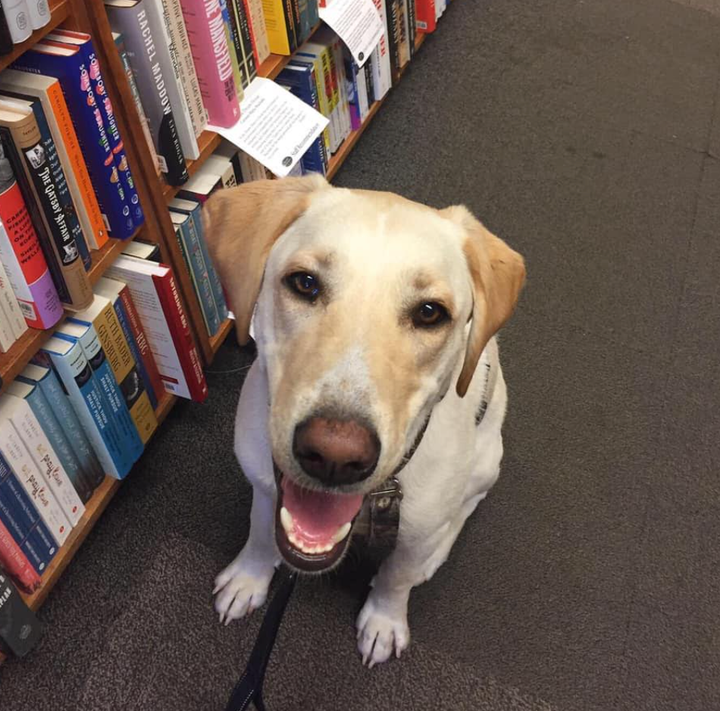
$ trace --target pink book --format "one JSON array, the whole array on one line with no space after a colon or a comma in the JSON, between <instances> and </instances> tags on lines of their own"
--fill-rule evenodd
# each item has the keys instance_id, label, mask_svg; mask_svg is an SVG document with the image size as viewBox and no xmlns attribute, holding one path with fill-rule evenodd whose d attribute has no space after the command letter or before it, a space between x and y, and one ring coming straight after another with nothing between
<instances>
[{"instance_id":1,"label":"pink book","mask_svg":"<svg viewBox=\"0 0 720 711\"><path fill-rule=\"evenodd\" d=\"M233 68L227 40L224 18L219 0L181 0L181 5L204 105L208 113L209 123L221 127L227 128L234 125L240 119L240 110L233 73Z\"/></svg>"}]
</instances>

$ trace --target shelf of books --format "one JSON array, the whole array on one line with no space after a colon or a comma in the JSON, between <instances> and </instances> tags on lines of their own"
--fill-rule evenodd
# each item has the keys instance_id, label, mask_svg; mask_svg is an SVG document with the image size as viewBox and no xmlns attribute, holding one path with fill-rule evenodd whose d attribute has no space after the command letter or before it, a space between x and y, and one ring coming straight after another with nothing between
<instances>
[{"instance_id":1,"label":"shelf of books","mask_svg":"<svg viewBox=\"0 0 720 711\"><path fill-rule=\"evenodd\" d=\"M290 175L318 172L332 180L408 66L447 4L446 0L374 0L384 27L382 39L363 66L358 66L338 36L321 22L318 1L227 0L227 13L218 0L51 0L49 5L19 0L2 5L0 18L0 120L0 563L30 608L37 611L179 397L201 403L208 394L202 365L210 364L232 329L226 298L205 246L202 206L214 191L273 176L266 167L207 128L237 124L245 92L256 77L270 79L329 120L294 166ZM227 29L220 42L210 31L219 22ZM151 62L145 47L155 50Z\"/></svg>"}]
</instances>

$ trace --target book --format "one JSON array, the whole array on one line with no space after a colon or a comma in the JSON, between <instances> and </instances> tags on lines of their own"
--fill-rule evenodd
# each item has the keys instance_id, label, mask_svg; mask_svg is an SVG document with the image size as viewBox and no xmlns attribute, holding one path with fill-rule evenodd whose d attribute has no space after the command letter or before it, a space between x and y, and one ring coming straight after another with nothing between
<instances>
[{"instance_id":1,"label":"book","mask_svg":"<svg viewBox=\"0 0 720 711\"><path fill-rule=\"evenodd\" d=\"M2 5L2 11L6 19L11 37L14 44L20 44L29 38L32 33L32 26L29 14L29 9L26 0L3 0Z\"/></svg>"},{"instance_id":2,"label":"book","mask_svg":"<svg viewBox=\"0 0 720 711\"><path fill-rule=\"evenodd\" d=\"M291 0L262 0L262 7L270 52L274 54L290 55L298 48L294 24Z\"/></svg>"},{"instance_id":3,"label":"book","mask_svg":"<svg viewBox=\"0 0 720 711\"><path fill-rule=\"evenodd\" d=\"M96 293L92 304L86 309L71 316L70 322L94 328L120 391L126 408L143 445L147 442L157 427L157 420L131 350L115 311L114 306L109 299Z\"/></svg>"},{"instance_id":4,"label":"book","mask_svg":"<svg viewBox=\"0 0 720 711\"><path fill-rule=\"evenodd\" d=\"M214 300L208 271L199 246L194 228L190 230L192 221L189 215L170 211L171 216L176 232L176 237L189 272L208 334L212 337L218 331L220 324L217 307Z\"/></svg>"},{"instance_id":5,"label":"book","mask_svg":"<svg viewBox=\"0 0 720 711\"><path fill-rule=\"evenodd\" d=\"M252 44L252 48L256 66L258 68L267 60L270 55L270 51L267 31L263 9L263 0L242 0L246 11Z\"/></svg>"},{"instance_id":6,"label":"book","mask_svg":"<svg viewBox=\"0 0 720 711\"><path fill-rule=\"evenodd\" d=\"M84 235L92 249L99 249L107 242L108 236L100 208L60 84L57 78L6 69L0 75L0 90L13 93L17 97L26 99L35 98L40 100L57 150L65 172L66 179L76 207Z\"/></svg>"},{"instance_id":7,"label":"book","mask_svg":"<svg viewBox=\"0 0 720 711\"><path fill-rule=\"evenodd\" d=\"M192 55L191 47L183 16L180 0L163 0L164 10L171 42L171 50L175 53L182 87L195 134L198 138L207 126L208 120L207 112L203 103L202 95Z\"/></svg>"},{"instance_id":8,"label":"book","mask_svg":"<svg viewBox=\"0 0 720 711\"><path fill-rule=\"evenodd\" d=\"M93 324L67 321L58 327L55 333L59 338L79 343L89 364L94 376L101 387L107 414L110 424L117 433L123 457L130 467L135 463L142 453L144 446L131 417L121 389L115 375L96 328Z\"/></svg>"},{"instance_id":9,"label":"book","mask_svg":"<svg viewBox=\"0 0 720 711\"><path fill-rule=\"evenodd\" d=\"M115 32L111 32L124 69L137 111L140 123L157 176L161 174L160 164L153 141L144 107L143 106L133 71L129 59L122 34Z\"/></svg>"},{"instance_id":10,"label":"book","mask_svg":"<svg viewBox=\"0 0 720 711\"><path fill-rule=\"evenodd\" d=\"M125 282L128 286L146 332L155 361L166 390L171 394L201 402L207 397L207 385L200 360L180 298L175 280L169 267L128 256L122 254L107 271L108 276Z\"/></svg>"},{"instance_id":11,"label":"book","mask_svg":"<svg viewBox=\"0 0 720 711\"><path fill-rule=\"evenodd\" d=\"M372 69L373 85L373 97L375 101L381 100L387 93L392 85L392 66L390 52L390 41L388 33L388 24L386 4L386 0L373 0L382 20L383 29L383 33L376 48L372 52L370 60Z\"/></svg>"},{"instance_id":12,"label":"book","mask_svg":"<svg viewBox=\"0 0 720 711\"><path fill-rule=\"evenodd\" d=\"M23 553L32 567L38 575L42 575L49 561L41 549L37 547L36 540L32 532L26 531L16 517L15 509L10 506L9 502L5 500L2 490L0 488L0 522L5 528L19 548ZM0 454L0 470L2 465L2 459Z\"/></svg>"},{"instance_id":13,"label":"book","mask_svg":"<svg viewBox=\"0 0 720 711\"><path fill-rule=\"evenodd\" d=\"M192 245L197 245L208 273L213 298L217 311L220 324L227 318L228 309L220 279L212 262L207 246L204 234L204 227L201 212L201 203L194 199L188 199L174 198L170 203L169 207L173 210L189 216L188 231L190 239ZM215 183L219 188L219 180Z\"/></svg>"},{"instance_id":14,"label":"book","mask_svg":"<svg viewBox=\"0 0 720 711\"><path fill-rule=\"evenodd\" d=\"M225 32L225 24L219 0L181 0L183 15L205 107L211 124L222 127L231 127L239 120L240 110L231 57Z\"/></svg>"},{"instance_id":15,"label":"book","mask_svg":"<svg viewBox=\"0 0 720 711\"><path fill-rule=\"evenodd\" d=\"M0 56L12 53L14 46L7 20L0 3Z\"/></svg>"},{"instance_id":16,"label":"book","mask_svg":"<svg viewBox=\"0 0 720 711\"><path fill-rule=\"evenodd\" d=\"M342 124L343 137L343 141L349 136L352 130L347 88L344 78L343 49L343 44L339 37L334 34L330 34L328 28L324 28L318 33L321 37L326 36L332 51L332 67L334 75L334 91L337 91L339 104L339 112Z\"/></svg>"},{"instance_id":17,"label":"book","mask_svg":"<svg viewBox=\"0 0 720 711\"><path fill-rule=\"evenodd\" d=\"M98 458L83 427L63 385L56 372L48 355L41 352L35 355L33 359L35 362L28 364L18 377L19 381L38 386L56 417L81 467L85 479L93 489L100 485L105 478L105 474Z\"/></svg>"},{"instance_id":18,"label":"book","mask_svg":"<svg viewBox=\"0 0 720 711\"><path fill-rule=\"evenodd\" d=\"M159 398L164 391L148 342L128 288L125 283L106 277L102 277L95 286L96 293L108 298L112 304L131 350L146 392L153 410L157 409L159 402Z\"/></svg>"},{"instance_id":19,"label":"book","mask_svg":"<svg viewBox=\"0 0 720 711\"><path fill-rule=\"evenodd\" d=\"M24 195L26 204L35 203L36 230L40 229L38 235L60 299L65 307L71 309L84 308L90 301L92 294L90 283L80 252L73 227L78 221L70 219L75 215L66 215L59 192L59 188L54 178L48 155L42 144L42 138L32 110L28 109L24 112L0 108L0 135L5 153L11 162L16 178L23 171L29 191Z\"/></svg>"},{"instance_id":20,"label":"book","mask_svg":"<svg viewBox=\"0 0 720 711\"><path fill-rule=\"evenodd\" d=\"M28 328L18 301L14 293L7 273L0 258L0 307L4 316L2 323L7 329L14 342L19 339Z\"/></svg>"},{"instance_id":21,"label":"book","mask_svg":"<svg viewBox=\"0 0 720 711\"><path fill-rule=\"evenodd\" d=\"M257 64L253 50L252 36L248 14L243 0L230 0L231 5L231 9L236 21L239 42L242 55L241 61L244 66L247 84L243 85L243 89L247 87L257 75Z\"/></svg>"},{"instance_id":22,"label":"book","mask_svg":"<svg viewBox=\"0 0 720 711\"><path fill-rule=\"evenodd\" d=\"M22 440L13 427L8 425L3 421L0 427L0 454L14 473L21 487L31 500L35 508L58 546L63 545L71 530L71 526L54 494L45 481Z\"/></svg>"},{"instance_id":23,"label":"book","mask_svg":"<svg viewBox=\"0 0 720 711\"><path fill-rule=\"evenodd\" d=\"M10 525L6 524L11 533L17 532L24 538L30 538L41 559L47 564L53 559L58 549L58 544L42 519L32 500L21 484L14 472L5 458L0 453L0 504L7 510L8 516L13 518L14 523Z\"/></svg>"},{"instance_id":24,"label":"book","mask_svg":"<svg viewBox=\"0 0 720 711\"><path fill-rule=\"evenodd\" d=\"M135 230L144 223L144 215L115 115L114 109L103 79L102 71L90 34L63 29L59 29L46 36L42 44L58 43L64 46L68 45L78 47L83 55L92 90L101 113L110 144L111 149L123 187Z\"/></svg>"},{"instance_id":25,"label":"book","mask_svg":"<svg viewBox=\"0 0 720 711\"><path fill-rule=\"evenodd\" d=\"M219 178L219 188L225 189L226 188L234 187L238 184L236 176L235 168L231 159L217 154L211 154L206 160L201 168L195 175L201 174L206 171L213 174Z\"/></svg>"},{"instance_id":26,"label":"book","mask_svg":"<svg viewBox=\"0 0 720 711\"><path fill-rule=\"evenodd\" d=\"M0 520L0 564L7 573L24 592L31 594L40 586L41 582L40 576L30 563L21 549L13 539L5 525Z\"/></svg>"},{"instance_id":27,"label":"book","mask_svg":"<svg viewBox=\"0 0 720 711\"><path fill-rule=\"evenodd\" d=\"M72 447L54 412L37 383L17 379L8 385L7 392L11 395L27 402L61 464L83 503L87 502L92 494L94 487L92 483L88 480Z\"/></svg>"},{"instance_id":28,"label":"book","mask_svg":"<svg viewBox=\"0 0 720 711\"><path fill-rule=\"evenodd\" d=\"M137 239L126 245L122 253L126 255L159 263L161 260L159 245L152 243L144 242Z\"/></svg>"},{"instance_id":29,"label":"book","mask_svg":"<svg viewBox=\"0 0 720 711\"><path fill-rule=\"evenodd\" d=\"M170 98L173 94L178 102L179 89L172 80L173 73L169 51L165 39L162 19L145 0L107 0L106 7L112 30L123 35L128 57L133 70L162 172L170 185L180 185L189 178L180 137L174 105Z\"/></svg>"},{"instance_id":30,"label":"book","mask_svg":"<svg viewBox=\"0 0 720 711\"><path fill-rule=\"evenodd\" d=\"M0 300L0 354L8 352L17 339L10 325L9 320L2 302Z\"/></svg>"},{"instance_id":31,"label":"book","mask_svg":"<svg viewBox=\"0 0 720 711\"><path fill-rule=\"evenodd\" d=\"M304 45L293 58L287 66L310 66L313 70L312 74L315 85L314 95L317 95L317 110L328 119L331 113L325 79L322 60L319 56L310 52L304 52ZM334 144L334 136L331 136L331 123L323 131L322 136L325 148L325 154L328 159L331 152L331 148Z\"/></svg>"},{"instance_id":32,"label":"book","mask_svg":"<svg viewBox=\"0 0 720 711\"><path fill-rule=\"evenodd\" d=\"M7 393L0 397L0 419L5 427L10 422L22 440L49 488L55 496L71 526L76 526L84 512L85 508L71 480L43 430L30 405L25 399Z\"/></svg>"},{"instance_id":33,"label":"book","mask_svg":"<svg viewBox=\"0 0 720 711\"><path fill-rule=\"evenodd\" d=\"M112 236L121 239L129 237L134 232L134 225L99 107L88 76L88 70L78 47L62 47L39 44L23 54L12 64L12 68L30 73L53 77L59 80L92 183L107 229Z\"/></svg>"},{"instance_id":34,"label":"book","mask_svg":"<svg viewBox=\"0 0 720 711\"><path fill-rule=\"evenodd\" d=\"M124 478L130 470L132 464L125 455L119 433L110 421L111 412L101 385L92 370L83 349L77 341L53 336L46 342L41 350L48 356L56 373L63 384L75 412L106 474L118 479Z\"/></svg>"},{"instance_id":35,"label":"book","mask_svg":"<svg viewBox=\"0 0 720 711\"><path fill-rule=\"evenodd\" d=\"M238 101L242 102L244 95L244 87L248 85L247 77L245 71L245 66L242 61L242 49L240 43L239 27L237 27L235 14L231 13L226 0L219 0L224 26L226 39L233 71L233 75Z\"/></svg>"},{"instance_id":36,"label":"book","mask_svg":"<svg viewBox=\"0 0 720 711\"><path fill-rule=\"evenodd\" d=\"M36 30L40 29L48 24L51 18L51 15L47 0L27 0L30 22L32 29Z\"/></svg>"},{"instance_id":37,"label":"book","mask_svg":"<svg viewBox=\"0 0 720 711\"><path fill-rule=\"evenodd\" d=\"M91 268L91 256L78 217L76 209L52 135L40 101L32 97L26 99L16 96L9 96L7 92L0 92L0 109L26 114L28 110L32 112L39 134L39 146L45 153L39 153L37 148L31 153L23 152L30 161L32 169L38 164L44 169L49 167L51 177L55 187L55 194L58 205L51 203L54 210L52 221L47 220L52 230L54 220L60 231L66 231L74 240L86 272ZM43 208L42 198L40 203Z\"/></svg>"},{"instance_id":38,"label":"book","mask_svg":"<svg viewBox=\"0 0 720 711\"><path fill-rule=\"evenodd\" d=\"M7 575L0 573L0 650L19 658L27 656L37 644L42 635L43 625L23 599Z\"/></svg>"}]
</instances>

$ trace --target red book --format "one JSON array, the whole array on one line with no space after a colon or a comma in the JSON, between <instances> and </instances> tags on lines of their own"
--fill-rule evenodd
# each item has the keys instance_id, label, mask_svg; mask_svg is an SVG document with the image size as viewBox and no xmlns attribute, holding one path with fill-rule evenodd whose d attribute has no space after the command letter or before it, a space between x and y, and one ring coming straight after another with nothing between
<instances>
[{"instance_id":1,"label":"red book","mask_svg":"<svg viewBox=\"0 0 720 711\"><path fill-rule=\"evenodd\" d=\"M0 564L8 574L26 593L30 594L40 586L41 579L4 524L0 520Z\"/></svg>"},{"instance_id":2,"label":"red book","mask_svg":"<svg viewBox=\"0 0 720 711\"><path fill-rule=\"evenodd\" d=\"M416 0L416 21L417 29L425 33L431 33L435 31L436 27L436 15L435 0Z\"/></svg>"},{"instance_id":3,"label":"red book","mask_svg":"<svg viewBox=\"0 0 720 711\"><path fill-rule=\"evenodd\" d=\"M207 397L208 390L200 359L180 298L171 267L125 255L120 255L107 271L108 276L126 283L147 337L149 345L165 390L175 395L201 402Z\"/></svg>"}]
</instances>

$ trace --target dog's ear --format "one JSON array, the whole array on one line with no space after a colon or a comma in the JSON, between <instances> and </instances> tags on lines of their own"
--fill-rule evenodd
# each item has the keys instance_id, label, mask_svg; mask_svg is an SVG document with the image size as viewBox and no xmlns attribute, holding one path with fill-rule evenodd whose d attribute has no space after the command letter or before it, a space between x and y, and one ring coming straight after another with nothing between
<instances>
[{"instance_id":1,"label":"dog's ear","mask_svg":"<svg viewBox=\"0 0 720 711\"><path fill-rule=\"evenodd\" d=\"M234 188L216 191L202 209L205 237L212 260L218 272L236 319L236 328L239 342L244 345L249 341L249 329L255 305L260 289L268 255L274 243L307 208L314 192L331 187L319 174L308 177L253 181Z\"/></svg>"},{"instance_id":2,"label":"dog's ear","mask_svg":"<svg viewBox=\"0 0 720 711\"><path fill-rule=\"evenodd\" d=\"M492 234L463 206L454 206L441 211L444 216L465 228L466 238L463 247L471 277L474 297L472 321L463 365L456 388L458 394L461 398L466 394L480 357L487 343L512 315L525 280L526 271L523 258L500 239Z\"/></svg>"}]
</instances>

